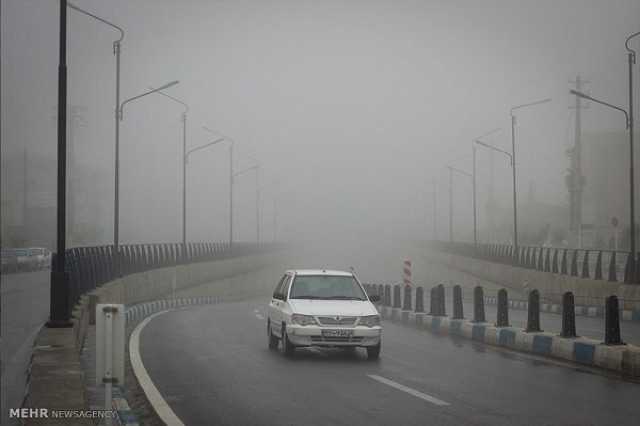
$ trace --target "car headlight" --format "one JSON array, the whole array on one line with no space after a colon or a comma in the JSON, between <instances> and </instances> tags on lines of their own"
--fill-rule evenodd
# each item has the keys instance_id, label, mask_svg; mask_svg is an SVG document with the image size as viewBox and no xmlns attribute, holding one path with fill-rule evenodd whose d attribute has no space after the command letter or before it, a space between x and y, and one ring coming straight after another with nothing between
<instances>
[{"instance_id":1,"label":"car headlight","mask_svg":"<svg viewBox=\"0 0 640 426\"><path fill-rule=\"evenodd\" d=\"M358 323L358 325L370 327L377 326L381 325L380 324L380 316L378 315L373 315L369 316L364 316L360 317L360 319Z\"/></svg>"},{"instance_id":2,"label":"car headlight","mask_svg":"<svg viewBox=\"0 0 640 426\"><path fill-rule=\"evenodd\" d=\"M314 317L313 316L298 314L292 314L291 319L291 323L303 326L312 325L316 325L317 323Z\"/></svg>"}]
</instances>

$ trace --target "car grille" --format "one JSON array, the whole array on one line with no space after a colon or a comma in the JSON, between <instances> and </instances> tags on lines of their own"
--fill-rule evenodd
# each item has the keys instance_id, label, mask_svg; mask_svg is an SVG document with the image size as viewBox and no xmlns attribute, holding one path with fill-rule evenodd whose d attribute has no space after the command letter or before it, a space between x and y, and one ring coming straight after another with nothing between
<instances>
[{"instance_id":1,"label":"car grille","mask_svg":"<svg viewBox=\"0 0 640 426\"><path fill-rule=\"evenodd\" d=\"M318 321L319 321L321 325L334 325L351 326L355 324L357 317L353 317L349 316L350 317L318 317Z\"/></svg>"},{"instance_id":2,"label":"car grille","mask_svg":"<svg viewBox=\"0 0 640 426\"><path fill-rule=\"evenodd\" d=\"M315 342L339 343L344 342L354 343L358 343L362 341L364 337L358 336L343 337L335 336L330 337L316 336L311 336L312 343Z\"/></svg>"}]
</instances>

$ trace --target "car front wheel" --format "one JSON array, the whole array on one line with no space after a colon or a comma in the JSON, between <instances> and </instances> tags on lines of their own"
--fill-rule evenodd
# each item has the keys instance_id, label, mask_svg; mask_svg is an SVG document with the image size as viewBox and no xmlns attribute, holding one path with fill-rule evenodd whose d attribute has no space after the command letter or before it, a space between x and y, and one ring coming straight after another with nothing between
<instances>
[{"instance_id":1,"label":"car front wheel","mask_svg":"<svg viewBox=\"0 0 640 426\"><path fill-rule=\"evenodd\" d=\"M282 333L281 331L282 338L282 346L283 352L285 356L292 357L295 353L295 345L292 344L288 338L286 331L286 325L282 324Z\"/></svg>"},{"instance_id":2,"label":"car front wheel","mask_svg":"<svg viewBox=\"0 0 640 426\"><path fill-rule=\"evenodd\" d=\"M278 346L278 339L277 337L273 335L270 322L268 322L267 325L268 331L267 329L268 335L268 347L273 350L277 348Z\"/></svg>"},{"instance_id":3,"label":"car front wheel","mask_svg":"<svg viewBox=\"0 0 640 426\"><path fill-rule=\"evenodd\" d=\"M381 348L381 342L377 344L379 345L366 347L368 360L375 360L379 359Z\"/></svg>"}]
</instances>

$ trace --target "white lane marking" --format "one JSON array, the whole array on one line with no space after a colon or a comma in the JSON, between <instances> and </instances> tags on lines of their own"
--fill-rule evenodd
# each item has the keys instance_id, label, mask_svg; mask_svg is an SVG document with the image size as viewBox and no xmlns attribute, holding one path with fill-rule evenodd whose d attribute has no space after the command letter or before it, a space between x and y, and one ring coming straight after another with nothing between
<instances>
[{"instance_id":1,"label":"white lane marking","mask_svg":"<svg viewBox=\"0 0 640 426\"><path fill-rule=\"evenodd\" d=\"M139 345L140 347L140 335L145 326L155 317L170 311L171 310L165 310L154 314L144 319L134 330L131 335L129 345L129 355L133 371L149 402L152 406L156 413L165 424L169 426L184 426L184 424L176 415L165 400L162 397L160 393L149 376L143 364L140 354Z\"/></svg>"},{"instance_id":2,"label":"white lane marking","mask_svg":"<svg viewBox=\"0 0 640 426\"><path fill-rule=\"evenodd\" d=\"M259 313L256 313L255 316L260 320L264 320L265 318L264 316Z\"/></svg>"},{"instance_id":3,"label":"white lane marking","mask_svg":"<svg viewBox=\"0 0 640 426\"><path fill-rule=\"evenodd\" d=\"M393 381L377 375L366 375L369 377L379 382L387 385L394 388L407 393L411 395L429 402L439 406L448 406L448 403L439 399L413 389Z\"/></svg>"}]
</instances>

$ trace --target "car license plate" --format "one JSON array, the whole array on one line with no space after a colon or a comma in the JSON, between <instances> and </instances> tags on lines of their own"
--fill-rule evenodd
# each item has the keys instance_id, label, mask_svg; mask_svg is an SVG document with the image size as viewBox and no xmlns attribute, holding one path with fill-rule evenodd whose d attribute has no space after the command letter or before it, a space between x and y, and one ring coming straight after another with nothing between
<instances>
[{"instance_id":1,"label":"car license plate","mask_svg":"<svg viewBox=\"0 0 640 426\"><path fill-rule=\"evenodd\" d=\"M342 329L326 329L322 330L322 336L325 337L350 337L352 334L352 330Z\"/></svg>"}]
</instances>

